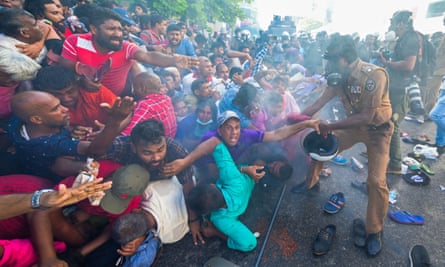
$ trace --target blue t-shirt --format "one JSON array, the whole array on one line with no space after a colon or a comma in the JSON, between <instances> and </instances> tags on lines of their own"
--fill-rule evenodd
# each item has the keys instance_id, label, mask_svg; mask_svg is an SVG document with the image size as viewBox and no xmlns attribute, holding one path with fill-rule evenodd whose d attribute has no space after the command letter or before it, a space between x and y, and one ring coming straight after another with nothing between
<instances>
[{"instance_id":1,"label":"blue t-shirt","mask_svg":"<svg viewBox=\"0 0 445 267\"><path fill-rule=\"evenodd\" d=\"M60 133L40 137L27 140L22 136L21 131L24 123L16 117L13 117L8 126L9 137L12 141L16 150L16 156L22 166L24 173L50 179L51 181L56 182L60 181L63 177L57 175L52 172L51 168L57 158L61 156L73 156L78 160L86 160L86 156L80 156L77 151L79 140L72 139L70 132L66 129L61 129Z\"/></svg>"}]
</instances>

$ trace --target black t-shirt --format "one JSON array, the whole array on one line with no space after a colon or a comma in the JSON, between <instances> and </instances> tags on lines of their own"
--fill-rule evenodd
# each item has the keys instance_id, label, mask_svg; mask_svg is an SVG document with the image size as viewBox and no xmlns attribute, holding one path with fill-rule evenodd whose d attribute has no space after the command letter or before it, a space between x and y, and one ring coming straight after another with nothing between
<instances>
[{"instance_id":1,"label":"black t-shirt","mask_svg":"<svg viewBox=\"0 0 445 267\"><path fill-rule=\"evenodd\" d=\"M417 56L419 49L419 41L417 35L414 31L409 31L400 37L396 44L392 57L392 61L395 62L403 60L408 57L413 56ZM415 68L411 71L397 70L389 67L388 71L390 79L390 88L394 88L396 90L404 90L412 78L415 73Z\"/></svg>"}]
</instances>

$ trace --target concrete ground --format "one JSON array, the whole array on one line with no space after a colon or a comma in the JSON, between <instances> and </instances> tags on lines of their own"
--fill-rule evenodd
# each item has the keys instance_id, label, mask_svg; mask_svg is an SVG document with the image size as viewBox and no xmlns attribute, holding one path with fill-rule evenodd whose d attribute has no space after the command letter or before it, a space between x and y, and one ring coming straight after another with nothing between
<instances>
[{"instance_id":1,"label":"concrete ground","mask_svg":"<svg viewBox=\"0 0 445 267\"><path fill-rule=\"evenodd\" d=\"M266 187L259 186L255 189L248 209L242 220L253 230L261 233L257 248L248 254L228 249L225 243L217 238L206 240L206 244L194 246L190 234L176 244L165 245L158 266L203 266L206 261L215 256L220 256L240 266L383 266L409 266L409 249L416 244L423 244L428 250L433 266L445 266L445 219L444 215L445 191L440 190L440 185L445 185L445 170L444 157L436 161L428 160L436 174L432 176L430 185L420 187L407 184L399 175L387 175L389 187L398 191L397 203L390 205L390 210L400 209L425 216L425 225L404 225L396 223L386 217L384 233L384 248L376 258L368 258L363 249L354 246L351 234L353 219L359 217L364 219L367 202L367 195L350 186L352 181L365 181L367 174L366 169L362 172L354 172L350 165L340 166L328 163L333 172L330 177L321 179L320 193L312 195L295 194L290 191L293 185L303 181L307 167L301 157L293 162L294 170L293 177L287 182L284 194L271 233L260 261L258 257L278 199L283 187L282 183L270 184ZM329 224L336 225L337 231L333 244L328 254L320 257L314 257L311 252L311 245L319 230ZM435 126L433 122L427 122L422 125L410 122L404 122L401 129L413 136L424 134L428 135L434 144ZM329 196L340 191L345 194L346 204L343 210L333 215L325 213L322 208ZM359 144L341 154L349 158L354 157L364 163L367 159L359 155L364 149L364 144ZM412 150L413 145L402 143L404 155ZM297 143L295 149L300 149Z\"/></svg>"}]
</instances>

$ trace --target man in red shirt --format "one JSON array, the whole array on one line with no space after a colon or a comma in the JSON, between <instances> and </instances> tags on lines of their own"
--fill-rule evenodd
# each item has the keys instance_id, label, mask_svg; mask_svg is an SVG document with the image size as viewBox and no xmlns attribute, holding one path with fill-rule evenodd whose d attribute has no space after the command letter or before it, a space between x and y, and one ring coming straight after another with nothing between
<instances>
[{"instance_id":1,"label":"man in red shirt","mask_svg":"<svg viewBox=\"0 0 445 267\"><path fill-rule=\"evenodd\" d=\"M94 82L100 82L107 87L114 93L119 96L123 93L128 74L134 60L161 67L174 66L187 69L197 66L197 61L195 58L179 55L168 56L158 52L146 52L134 44L123 40L123 33L120 16L116 13L109 9L100 7L95 7L91 14L95 14L90 19L90 26L91 32L86 34L80 34L69 36L64 43L60 63L75 70L78 69L79 63L84 64L96 69L103 65L111 57L111 68L103 77L101 81Z\"/></svg>"},{"instance_id":2,"label":"man in red shirt","mask_svg":"<svg viewBox=\"0 0 445 267\"><path fill-rule=\"evenodd\" d=\"M145 42L147 50L152 51L165 52L165 48L166 48L168 44L168 40L165 39L166 30L167 26L167 20L160 15L156 14L150 15L150 20L151 28L147 30L141 32L140 36Z\"/></svg>"},{"instance_id":3,"label":"man in red shirt","mask_svg":"<svg viewBox=\"0 0 445 267\"><path fill-rule=\"evenodd\" d=\"M102 103L106 103L112 106L116 98L116 95L103 85L96 92L87 91L79 86L78 81L78 77L72 70L57 64L56 66L49 66L39 70L34 80L33 81L34 89L50 93L58 98L63 106L69 109L70 122L70 126L81 126L93 128L98 131L96 121L103 123L105 122L108 116L107 112L99 106Z\"/></svg>"}]
</instances>

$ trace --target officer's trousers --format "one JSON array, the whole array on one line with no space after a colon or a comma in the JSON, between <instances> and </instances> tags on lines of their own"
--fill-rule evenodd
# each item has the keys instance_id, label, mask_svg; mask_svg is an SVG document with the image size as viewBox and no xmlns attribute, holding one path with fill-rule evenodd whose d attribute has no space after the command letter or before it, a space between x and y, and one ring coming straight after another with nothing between
<instances>
[{"instance_id":1,"label":"officer's trousers","mask_svg":"<svg viewBox=\"0 0 445 267\"><path fill-rule=\"evenodd\" d=\"M334 134L338 137L339 143L339 152L351 147L355 144L360 142L366 145L368 156L368 175L366 183L368 195L368 201L366 217L366 230L368 234L380 232L383 228L384 222L388 208L388 195L389 191L386 182L386 171L389 158L389 146L394 127L393 122L388 122L385 127L378 127L373 129L366 126L362 127L335 131ZM312 160L310 166L306 179L307 186L310 188L318 182L319 174L323 167L324 162Z\"/></svg>"}]
</instances>

